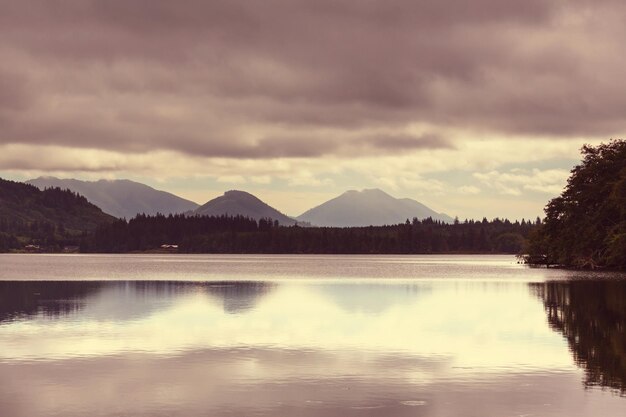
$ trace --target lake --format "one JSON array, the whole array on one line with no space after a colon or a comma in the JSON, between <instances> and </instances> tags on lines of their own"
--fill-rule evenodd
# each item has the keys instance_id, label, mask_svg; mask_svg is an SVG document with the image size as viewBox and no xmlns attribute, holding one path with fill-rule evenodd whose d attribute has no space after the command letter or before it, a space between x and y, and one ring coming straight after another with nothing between
<instances>
[{"instance_id":1,"label":"lake","mask_svg":"<svg viewBox=\"0 0 626 417\"><path fill-rule=\"evenodd\" d=\"M9 255L0 255L0 415L9 417L68 416L440 416L583 416L626 416L626 275L528 268L509 256L331 256L177 255Z\"/></svg>"}]
</instances>

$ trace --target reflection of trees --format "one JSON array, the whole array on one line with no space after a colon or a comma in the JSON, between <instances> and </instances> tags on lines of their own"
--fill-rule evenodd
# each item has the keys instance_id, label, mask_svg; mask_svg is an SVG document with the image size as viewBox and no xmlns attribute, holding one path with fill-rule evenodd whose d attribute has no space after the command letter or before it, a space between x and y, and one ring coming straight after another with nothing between
<instances>
[{"instance_id":1,"label":"reflection of trees","mask_svg":"<svg viewBox=\"0 0 626 417\"><path fill-rule=\"evenodd\" d=\"M81 308L83 300L88 296L98 291L102 286L103 282L80 282L58 281L0 281L0 322L14 319L25 316L30 316L38 314L53 315L69 314Z\"/></svg>"},{"instance_id":2,"label":"reflection of trees","mask_svg":"<svg viewBox=\"0 0 626 417\"><path fill-rule=\"evenodd\" d=\"M274 284L259 282L208 282L204 283L164 281L0 281L0 322L38 315L53 316L74 314L91 305L91 314L96 314L101 318L129 319L147 314L156 309L163 308L162 302L192 292L206 292L223 302L224 311L230 313L242 312L254 307L259 300L273 288Z\"/></svg>"},{"instance_id":3,"label":"reflection of trees","mask_svg":"<svg viewBox=\"0 0 626 417\"><path fill-rule=\"evenodd\" d=\"M551 282L531 285L532 290L543 300L550 326L562 333L567 339L576 363L585 370L585 384L589 386L597 385L618 390L626 395L626 281L569 281L567 282Z\"/></svg>"},{"instance_id":4,"label":"reflection of trees","mask_svg":"<svg viewBox=\"0 0 626 417\"><path fill-rule=\"evenodd\" d=\"M266 282L232 281L216 282L206 283L205 286L207 293L223 301L223 307L225 312L230 313L240 313L254 308L260 299L267 294L274 288L275 284Z\"/></svg>"}]
</instances>

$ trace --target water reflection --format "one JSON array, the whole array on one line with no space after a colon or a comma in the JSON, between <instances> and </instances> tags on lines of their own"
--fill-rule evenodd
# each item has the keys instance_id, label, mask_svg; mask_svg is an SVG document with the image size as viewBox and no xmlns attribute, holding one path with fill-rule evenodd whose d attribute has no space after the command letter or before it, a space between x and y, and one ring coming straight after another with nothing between
<instances>
[{"instance_id":1,"label":"water reflection","mask_svg":"<svg viewBox=\"0 0 626 417\"><path fill-rule=\"evenodd\" d=\"M82 310L82 315L100 319L129 320L145 317L155 311L167 308L178 298L191 294L205 293L222 304L226 313L240 313L253 308L262 297L270 292L275 284L269 282L229 281L204 283L171 281L123 281L112 282L96 281L0 281L0 323L41 316L51 318L63 315L78 315Z\"/></svg>"},{"instance_id":2,"label":"water reflection","mask_svg":"<svg viewBox=\"0 0 626 417\"><path fill-rule=\"evenodd\" d=\"M331 284L320 284L318 285L323 291L326 297L334 302L343 309L348 312L355 313L380 314L399 305L409 305L415 303L418 299L420 294L431 291L431 285L427 283L423 283L418 285L407 283L400 283L393 285L382 283L362 283L358 285L339 283L333 283Z\"/></svg>"},{"instance_id":3,"label":"water reflection","mask_svg":"<svg viewBox=\"0 0 626 417\"><path fill-rule=\"evenodd\" d=\"M147 281L117 282L45 282L33 284L5 283L5 290L17 296L4 307L4 325L0 324L0 358L27 359L50 359L138 352L172 354L208 348L273 347L292 350L356 351L446 359L455 372L493 372L505 367L520 370L554 368L571 370L568 357L561 354L562 342L545 324L544 312L540 302L528 295L526 284L434 281L348 282L339 280L310 282L234 281L225 280L207 283Z\"/></svg>"},{"instance_id":4,"label":"water reflection","mask_svg":"<svg viewBox=\"0 0 626 417\"><path fill-rule=\"evenodd\" d=\"M581 382L624 390L624 285L596 277L588 282L567 282L575 276L568 272L543 269L528 270L500 258L484 258L336 257L263 257L128 257L34 257L38 277L47 274L44 264L51 262L61 268L46 282L28 282L24 258L0 271L0 415L13 417L119 415L150 416L435 416L490 417L532 415L546 417L626 416L626 400L610 390L585 389ZM113 271L115 281L96 279ZM17 281L1 281L14 276Z\"/></svg>"},{"instance_id":5,"label":"water reflection","mask_svg":"<svg viewBox=\"0 0 626 417\"><path fill-rule=\"evenodd\" d=\"M56 282L28 281L13 282L9 281L0 281L0 322L41 314L53 316L75 312L83 306L83 299L99 291L104 285L100 282L76 282L60 281Z\"/></svg>"},{"instance_id":6,"label":"water reflection","mask_svg":"<svg viewBox=\"0 0 626 417\"><path fill-rule=\"evenodd\" d=\"M585 370L585 378L584 383L588 386L600 386L620 391L622 395L626 394L626 280L596 280L590 281L578 280L566 282L550 282L538 284L531 284L533 290L543 301L550 326L564 335L577 364Z\"/></svg>"},{"instance_id":7,"label":"water reflection","mask_svg":"<svg viewBox=\"0 0 626 417\"><path fill-rule=\"evenodd\" d=\"M234 314L241 313L253 309L259 301L271 291L277 285L270 282L240 281L219 281L205 284L202 286L206 292L217 299L222 301L224 312Z\"/></svg>"}]
</instances>

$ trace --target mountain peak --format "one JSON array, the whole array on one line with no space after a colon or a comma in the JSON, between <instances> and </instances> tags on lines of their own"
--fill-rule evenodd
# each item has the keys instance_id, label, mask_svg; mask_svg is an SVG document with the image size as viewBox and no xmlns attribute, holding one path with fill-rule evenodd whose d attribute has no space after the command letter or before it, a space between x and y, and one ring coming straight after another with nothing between
<instances>
[{"instance_id":1,"label":"mountain peak","mask_svg":"<svg viewBox=\"0 0 626 417\"><path fill-rule=\"evenodd\" d=\"M372 196L390 198L394 198L389 194L382 190L378 188L374 188L370 189L362 189L361 193L368 196Z\"/></svg>"},{"instance_id":2,"label":"mountain peak","mask_svg":"<svg viewBox=\"0 0 626 417\"><path fill-rule=\"evenodd\" d=\"M438 213L419 202L411 199L397 199L380 189L350 190L306 212L296 219L305 221L317 226L342 227L359 227L372 225L376 226L380 225L397 224L416 217L420 219L431 217L436 220L451 222L451 218L447 215Z\"/></svg>"},{"instance_id":3,"label":"mountain peak","mask_svg":"<svg viewBox=\"0 0 626 417\"><path fill-rule=\"evenodd\" d=\"M371 189L353 190L349 190L343 193L342 195L353 196L380 196L393 198L393 197L384 191L378 188L369 188Z\"/></svg>"},{"instance_id":4,"label":"mountain peak","mask_svg":"<svg viewBox=\"0 0 626 417\"><path fill-rule=\"evenodd\" d=\"M229 190L223 193L224 196L233 197L252 197L256 199L258 199L257 197L250 193L245 191L239 190Z\"/></svg>"},{"instance_id":5,"label":"mountain peak","mask_svg":"<svg viewBox=\"0 0 626 417\"><path fill-rule=\"evenodd\" d=\"M228 190L223 195L209 201L194 211L196 215L211 215L215 216L226 215L240 215L257 220L264 218L270 218L277 221L282 225L294 225L296 221L270 206L252 194L241 190Z\"/></svg>"}]
</instances>

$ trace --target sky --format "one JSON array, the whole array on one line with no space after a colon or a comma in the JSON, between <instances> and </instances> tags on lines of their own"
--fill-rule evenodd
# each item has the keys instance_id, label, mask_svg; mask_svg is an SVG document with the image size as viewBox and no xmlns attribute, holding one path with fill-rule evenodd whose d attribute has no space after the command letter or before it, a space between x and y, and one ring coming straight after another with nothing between
<instances>
[{"instance_id":1,"label":"sky","mask_svg":"<svg viewBox=\"0 0 626 417\"><path fill-rule=\"evenodd\" d=\"M461 218L533 218L541 214L546 202L560 193L572 167L580 161L580 147L624 136L626 113L623 71L626 66L626 3L620 0L273 0L23 0L0 0L0 177L21 181L43 175L80 179L127 178L203 203L229 189L248 190L288 215L296 215L349 189L380 188L397 197L415 198L434 209Z\"/></svg>"}]
</instances>

